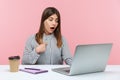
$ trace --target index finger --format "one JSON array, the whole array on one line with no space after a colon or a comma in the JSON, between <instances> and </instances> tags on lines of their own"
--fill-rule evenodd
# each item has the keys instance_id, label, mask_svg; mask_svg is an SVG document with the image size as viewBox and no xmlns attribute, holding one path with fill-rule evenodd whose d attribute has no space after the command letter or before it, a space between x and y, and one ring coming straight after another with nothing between
<instances>
[{"instance_id":1,"label":"index finger","mask_svg":"<svg viewBox=\"0 0 120 80\"><path fill-rule=\"evenodd\" d=\"M43 44L47 45L47 43L45 41Z\"/></svg>"}]
</instances>

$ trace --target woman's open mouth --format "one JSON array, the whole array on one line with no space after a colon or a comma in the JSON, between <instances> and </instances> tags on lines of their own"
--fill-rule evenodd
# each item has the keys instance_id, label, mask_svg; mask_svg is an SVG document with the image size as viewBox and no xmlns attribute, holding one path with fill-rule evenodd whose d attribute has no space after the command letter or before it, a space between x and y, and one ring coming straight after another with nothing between
<instances>
[{"instance_id":1,"label":"woman's open mouth","mask_svg":"<svg viewBox=\"0 0 120 80\"><path fill-rule=\"evenodd\" d=\"M56 29L54 27L50 27L50 29Z\"/></svg>"}]
</instances>

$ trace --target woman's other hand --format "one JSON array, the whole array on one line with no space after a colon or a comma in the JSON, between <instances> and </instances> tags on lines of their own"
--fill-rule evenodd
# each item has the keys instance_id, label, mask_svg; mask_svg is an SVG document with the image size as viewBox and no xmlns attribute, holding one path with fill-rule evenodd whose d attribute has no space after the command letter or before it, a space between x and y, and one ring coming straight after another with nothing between
<instances>
[{"instance_id":1,"label":"woman's other hand","mask_svg":"<svg viewBox=\"0 0 120 80\"><path fill-rule=\"evenodd\" d=\"M45 52L47 44L48 43L43 43L41 44L35 48L35 50L38 54L42 52Z\"/></svg>"}]
</instances>

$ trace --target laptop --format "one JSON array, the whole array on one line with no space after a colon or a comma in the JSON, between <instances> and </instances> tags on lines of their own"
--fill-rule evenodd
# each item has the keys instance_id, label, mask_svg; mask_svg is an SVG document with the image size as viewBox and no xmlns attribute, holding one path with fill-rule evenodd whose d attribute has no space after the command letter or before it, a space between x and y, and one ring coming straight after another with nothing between
<instances>
[{"instance_id":1,"label":"laptop","mask_svg":"<svg viewBox=\"0 0 120 80\"><path fill-rule=\"evenodd\" d=\"M107 63L110 53L112 47L112 43L105 43L101 44L93 44L81 45L77 45L75 51L71 66L69 67L67 67L55 68L51 70L62 74L73 76L72 75L84 74L89 73L99 72L103 72L104 71L107 64Z\"/></svg>"}]
</instances>

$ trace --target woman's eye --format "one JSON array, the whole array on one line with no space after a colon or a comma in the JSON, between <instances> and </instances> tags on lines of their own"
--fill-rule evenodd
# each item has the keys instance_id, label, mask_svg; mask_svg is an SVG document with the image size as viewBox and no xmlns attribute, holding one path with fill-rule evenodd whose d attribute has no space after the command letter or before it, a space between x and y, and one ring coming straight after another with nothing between
<instances>
[{"instance_id":1,"label":"woman's eye","mask_svg":"<svg viewBox=\"0 0 120 80\"><path fill-rule=\"evenodd\" d=\"M52 21L52 19L49 19L49 21Z\"/></svg>"},{"instance_id":2,"label":"woman's eye","mask_svg":"<svg viewBox=\"0 0 120 80\"><path fill-rule=\"evenodd\" d=\"M49 17L49 21L52 21L54 19L50 18Z\"/></svg>"},{"instance_id":3,"label":"woman's eye","mask_svg":"<svg viewBox=\"0 0 120 80\"><path fill-rule=\"evenodd\" d=\"M58 22L58 18L57 20L54 21Z\"/></svg>"}]
</instances>

